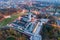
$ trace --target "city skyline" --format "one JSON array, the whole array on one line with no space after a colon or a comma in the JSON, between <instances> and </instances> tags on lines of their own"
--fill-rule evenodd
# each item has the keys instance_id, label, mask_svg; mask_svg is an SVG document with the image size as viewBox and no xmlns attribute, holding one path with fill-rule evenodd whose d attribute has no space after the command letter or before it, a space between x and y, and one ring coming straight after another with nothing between
<instances>
[{"instance_id":1,"label":"city skyline","mask_svg":"<svg viewBox=\"0 0 60 40\"><path fill-rule=\"evenodd\" d=\"M60 2L60 0L31 0L32 1L41 1L52 2ZM0 0L0 2L2 1L6 2L11 0ZM18 1L26 1L24 0L17 0ZM12 1L16 1L16 0L12 0ZM29 1L30 1L30 0L29 0Z\"/></svg>"}]
</instances>

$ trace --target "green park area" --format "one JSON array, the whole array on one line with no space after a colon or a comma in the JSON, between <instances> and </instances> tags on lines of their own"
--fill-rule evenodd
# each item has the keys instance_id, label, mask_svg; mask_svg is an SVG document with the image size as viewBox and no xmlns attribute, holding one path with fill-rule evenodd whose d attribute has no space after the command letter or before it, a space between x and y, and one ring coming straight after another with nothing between
<instances>
[{"instance_id":1,"label":"green park area","mask_svg":"<svg viewBox=\"0 0 60 40\"><path fill-rule=\"evenodd\" d=\"M17 18L22 15L26 13L15 13L17 14L13 14L12 13L11 18L7 18L0 22L0 27L2 27L8 24L9 23L10 23Z\"/></svg>"}]
</instances>

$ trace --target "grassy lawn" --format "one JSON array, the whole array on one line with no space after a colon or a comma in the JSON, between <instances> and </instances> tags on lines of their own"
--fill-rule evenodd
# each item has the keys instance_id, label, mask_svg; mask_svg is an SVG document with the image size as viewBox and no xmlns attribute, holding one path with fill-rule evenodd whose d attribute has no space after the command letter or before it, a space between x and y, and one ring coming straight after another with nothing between
<instances>
[{"instance_id":1,"label":"grassy lawn","mask_svg":"<svg viewBox=\"0 0 60 40\"><path fill-rule=\"evenodd\" d=\"M15 14L11 15L11 18L7 18L0 22L0 27L7 25L9 23L10 23L17 18L22 15L26 13L18 13L20 14Z\"/></svg>"},{"instance_id":2,"label":"grassy lawn","mask_svg":"<svg viewBox=\"0 0 60 40\"><path fill-rule=\"evenodd\" d=\"M60 40L60 37L58 37L58 40Z\"/></svg>"}]
</instances>

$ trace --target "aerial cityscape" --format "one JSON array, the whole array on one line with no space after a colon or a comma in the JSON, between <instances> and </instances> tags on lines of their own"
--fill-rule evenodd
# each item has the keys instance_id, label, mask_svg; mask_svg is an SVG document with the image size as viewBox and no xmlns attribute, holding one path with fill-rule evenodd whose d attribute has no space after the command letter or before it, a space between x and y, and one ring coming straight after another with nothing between
<instances>
[{"instance_id":1,"label":"aerial cityscape","mask_svg":"<svg viewBox=\"0 0 60 40\"><path fill-rule=\"evenodd\" d=\"M0 0L0 40L60 40L60 0Z\"/></svg>"}]
</instances>

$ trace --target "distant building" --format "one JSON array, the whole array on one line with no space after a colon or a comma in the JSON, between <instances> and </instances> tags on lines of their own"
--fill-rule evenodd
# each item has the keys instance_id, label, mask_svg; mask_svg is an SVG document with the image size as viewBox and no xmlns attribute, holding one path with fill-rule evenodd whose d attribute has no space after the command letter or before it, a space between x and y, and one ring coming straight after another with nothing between
<instances>
[{"instance_id":1,"label":"distant building","mask_svg":"<svg viewBox=\"0 0 60 40\"><path fill-rule=\"evenodd\" d=\"M57 20L57 25L60 26L60 20Z\"/></svg>"},{"instance_id":2,"label":"distant building","mask_svg":"<svg viewBox=\"0 0 60 40\"><path fill-rule=\"evenodd\" d=\"M58 11L57 13L56 11L55 15L59 15Z\"/></svg>"}]
</instances>

